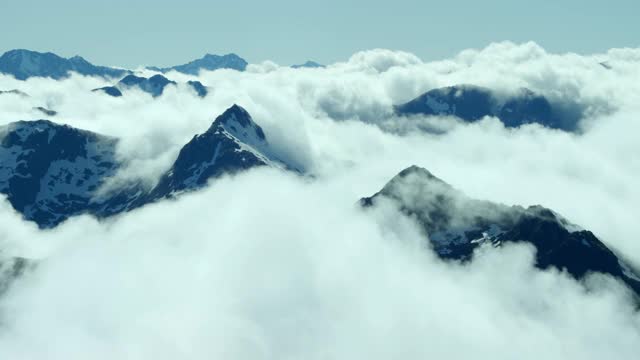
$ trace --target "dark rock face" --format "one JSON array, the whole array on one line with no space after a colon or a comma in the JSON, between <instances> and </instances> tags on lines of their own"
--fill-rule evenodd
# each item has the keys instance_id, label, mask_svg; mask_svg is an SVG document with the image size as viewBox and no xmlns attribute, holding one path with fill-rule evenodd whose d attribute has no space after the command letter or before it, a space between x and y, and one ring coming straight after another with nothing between
<instances>
[{"instance_id":1,"label":"dark rock face","mask_svg":"<svg viewBox=\"0 0 640 360\"><path fill-rule=\"evenodd\" d=\"M551 104L542 96L536 94L524 88L517 97L509 98L501 107L497 117L508 127L517 127L525 124L534 123L539 123L545 126L555 128L561 128L561 125L554 122Z\"/></svg>"},{"instance_id":2,"label":"dark rock face","mask_svg":"<svg viewBox=\"0 0 640 360\"><path fill-rule=\"evenodd\" d=\"M1 140L0 153L0 193L6 194L13 207L24 215L26 219L35 221L42 226L53 226L72 215L83 212L87 209L91 201L91 193L101 185L103 179L115 173L117 166L114 161L115 139L57 124L45 120L16 122L4 127L0 133L5 133Z\"/></svg>"},{"instance_id":3,"label":"dark rock face","mask_svg":"<svg viewBox=\"0 0 640 360\"><path fill-rule=\"evenodd\" d=\"M550 267L564 269L578 280L592 271L607 274L619 279L640 295L640 278L629 265L624 262L592 233L586 230L580 229L553 211L540 206L524 208L517 206L510 207L505 205L472 199L440 180L424 169L415 166L404 170L395 177L377 194L361 200L361 205L365 207L373 206L379 201L391 201L403 213L415 218L422 227L434 250L444 260L472 261L474 249L484 245L497 247L508 242L522 242L530 244L536 249L536 266L542 269Z\"/></svg>"},{"instance_id":4,"label":"dark rock face","mask_svg":"<svg viewBox=\"0 0 640 360\"><path fill-rule=\"evenodd\" d=\"M77 56L67 59L52 53L43 53L27 50L19 49L9 51L3 54L0 58L0 72L12 75L19 80L25 80L31 77L49 77L55 79L60 79L68 77L70 72L75 72L82 75L108 77L119 77L129 72L125 70L93 65L81 57Z\"/></svg>"},{"instance_id":5,"label":"dark rock face","mask_svg":"<svg viewBox=\"0 0 640 360\"><path fill-rule=\"evenodd\" d=\"M91 90L94 92L103 92L113 97L121 97L122 93L117 87L113 86L109 86L105 87L99 88Z\"/></svg>"},{"instance_id":6,"label":"dark rock face","mask_svg":"<svg viewBox=\"0 0 640 360\"><path fill-rule=\"evenodd\" d=\"M196 93L199 97L204 97L208 94L208 90L207 89L201 82L197 81L188 81L187 84L193 88Z\"/></svg>"},{"instance_id":7,"label":"dark rock face","mask_svg":"<svg viewBox=\"0 0 640 360\"><path fill-rule=\"evenodd\" d=\"M133 88L137 88L156 97L161 96L168 85L176 85L176 82L172 81L161 75L156 75L150 78L141 77L133 75L128 75L122 79L114 86L110 86L94 89L94 92L100 91L114 97L119 97L123 95L122 91ZM203 84L198 81L188 81L187 85L193 89L199 97L205 97L208 93L208 89Z\"/></svg>"},{"instance_id":8,"label":"dark rock face","mask_svg":"<svg viewBox=\"0 0 640 360\"><path fill-rule=\"evenodd\" d=\"M396 110L399 114L408 115L414 114L433 115L449 115L458 117L464 120L471 121L479 120L485 116L493 114L493 110L496 106L495 101L492 97L488 89L477 87L466 86L462 87L451 87L436 89L432 90L405 104L397 106Z\"/></svg>"},{"instance_id":9,"label":"dark rock face","mask_svg":"<svg viewBox=\"0 0 640 360\"><path fill-rule=\"evenodd\" d=\"M576 131L578 119L559 110L555 111L554 107L544 96L538 95L527 89L521 89L517 94L502 100L489 89L481 87L468 85L460 85L431 90L413 100L395 107L395 112L400 115L454 116L468 122L478 121L486 116L493 116L499 118L506 127L518 127L526 124L537 123L546 127L570 131Z\"/></svg>"},{"instance_id":10,"label":"dark rock face","mask_svg":"<svg viewBox=\"0 0 640 360\"><path fill-rule=\"evenodd\" d=\"M248 64L244 59L235 54L229 54L221 56L218 55L206 54L203 58L197 59L186 64L163 68L155 67L148 67L148 69L165 73L171 71L175 71L192 75L198 75L201 70L206 70L211 71L219 69L231 69L240 71L244 71Z\"/></svg>"},{"instance_id":11,"label":"dark rock face","mask_svg":"<svg viewBox=\"0 0 640 360\"><path fill-rule=\"evenodd\" d=\"M11 205L27 219L35 222L42 228L54 227L71 216L86 213L102 218L131 210L159 200L204 187L210 180L225 174L232 174L257 166L273 166L285 169L291 168L275 156L262 129L243 108L234 105L217 118L206 132L196 136L183 147L174 163L154 188L149 189L141 183L131 183L112 190L106 194L96 191L123 166L115 157L116 139L54 123L46 120L16 122L0 128L0 193L5 194Z\"/></svg>"},{"instance_id":12,"label":"dark rock face","mask_svg":"<svg viewBox=\"0 0 640 360\"><path fill-rule=\"evenodd\" d=\"M246 110L236 105L234 105L217 118L206 132L196 136L183 147L170 170L162 177L157 186L150 194L147 201L154 201L183 191L202 187L211 179L218 177L224 174L231 174L254 167L269 165L276 166L283 165L271 154L267 140L261 127L255 123Z\"/></svg>"},{"instance_id":13,"label":"dark rock face","mask_svg":"<svg viewBox=\"0 0 640 360\"><path fill-rule=\"evenodd\" d=\"M139 77L134 75L129 75L118 82L118 87L122 87L126 88L137 87L155 97L162 95L166 86L171 84L175 86L176 82L172 81L161 75L156 75L150 78Z\"/></svg>"}]
</instances>

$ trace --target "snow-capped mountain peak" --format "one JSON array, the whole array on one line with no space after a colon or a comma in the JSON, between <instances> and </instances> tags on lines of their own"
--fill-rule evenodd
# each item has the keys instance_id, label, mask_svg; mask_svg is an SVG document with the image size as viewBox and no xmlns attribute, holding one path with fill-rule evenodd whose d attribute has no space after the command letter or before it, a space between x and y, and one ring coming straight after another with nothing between
<instances>
[{"instance_id":1,"label":"snow-capped mountain peak","mask_svg":"<svg viewBox=\"0 0 640 360\"><path fill-rule=\"evenodd\" d=\"M258 148L268 145L265 135L261 127L254 122L250 114L243 108L235 104L234 104L214 121L209 131L213 130L217 131L221 129L239 141L248 145Z\"/></svg>"},{"instance_id":2,"label":"snow-capped mountain peak","mask_svg":"<svg viewBox=\"0 0 640 360\"><path fill-rule=\"evenodd\" d=\"M591 232L580 228L552 210L536 205L525 208L520 206L509 206L493 202L473 199L436 177L425 169L413 166L402 171L384 186L381 191L370 197L361 199L361 204L366 208L376 205L378 201L391 201L402 213L415 219L421 227L437 255L446 260L470 261L473 257L475 249L486 244L497 248L506 242L522 242L531 244L536 250L536 267L543 268L554 267L565 270L576 278L581 278L591 272L605 273L621 280L640 295L640 283L637 273L614 253Z\"/></svg>"},{"instance_id":3,"label":"snow-capped mountain peak","mask_svg":"<svg viewBox=\"0 0 640 360\"><path fill-rule=\"evenodd\" d=\"M234 105L218 116L208 130L194 137L183 147L174 163L165 173L152 190L141 184L127 184L122 188L112 189L106 194L98 191L108 178L113 176L124 166L115 157L116 139L45 120L15 122L0 128L0 193L5 193L13 207L24 215L26 219L35 221L42 227L53 227L73 215L84 213L105 217L128 211L162 199L202 188L210 181L225 174L233 174L258 166L270 166L285 170L292 169L276 157L263 130L241 106Z\"/></svg>"},{"instance_id":4,"label":"snow-capped mountain peak","mask_svg":"<svg viewBox=\"0 0 640 360\"><path fill-rule=\"evenodd\" d=\"M258 166L271 166L284 169L289 168L275 156L265 134L260 126L254 122L250 114L243 108L237 105L233 105L222 114L215 119L209 129L205 132L196 136L183 147L171 169L162 177L158 185L151 193L151 198L156 199L169 196L173 194L202 187L211 179L226 174L230 174Z\"/></svg>"}]
</instances>

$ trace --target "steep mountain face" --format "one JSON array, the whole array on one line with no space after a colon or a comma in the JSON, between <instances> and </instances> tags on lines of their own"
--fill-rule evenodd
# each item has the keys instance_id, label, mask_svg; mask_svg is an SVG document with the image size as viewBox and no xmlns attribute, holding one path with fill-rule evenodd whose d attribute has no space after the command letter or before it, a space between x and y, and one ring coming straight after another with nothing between
<instances>
[{"instance_id":1,"label":"steep mountain face","mask_svg":"<svg viewBox=\"0 0 640 360\"><path fill-rule=\"evenodd\" d=\"M434 89L404 104L395 106L395 112L400 115L427 115L454 116L468 122L478 121L486 116L493 116L499 118L506 127L516 127L531 123L537 123L547 127L569 131L575 131L577 124L575 118L568 119L558 112L544 96L538 95L527 89L522 89L515 95L505 99L497 96L489 89L470 85L459 85L450 87Z\"/></svg>"},{"instance_id":2,"label":"steep mountain face","mask_svg":"<svg viewBox=\"0 0 640 360\"><path fill-rule=\"evenodd\" d=\"M217 118L206 132L196 136L182 148L177 159L154 188L148 189L141 183L128 184L104 194L96 191L124 165L115 158L116 139L44 120L15 122L0 128L0 193L5 194L11 205L27 219L35 222L42 228L54 227L71 216L84 213L92 214L98 217L107 217L134 209L159 200L204 187L210 180L225 174L232 174L257 166L272 166L283 169L294 169L276 156L261 127L255 123L247 111L235 104Z\"/></svg>"},{"instance_id":3,"label":"steep mountain face","mask_svg":"<svg viewBox=\"0 0 640 360\"><path fill-rule=\"evenodd\" d=\"M247 111L240 106L234 105L215 120L209 129L204 133L196 136L182 148L177 159L171 168L161 179L146 201L152 201L188 190L196 189L206 185L207 181L225 174L234 173L254 167L267 165L279 168L291 168L278 158L274 153L261 127L255 123Z\"/></svg>"},{"instance_id":4,"label":"steep mountain face","mask_svg":"<svg viewBox=\"0 0 640 360\"><path fill-rule=\"evenodd\" d=\"M120 97L123 95L122 91L133 88L137 88L155 97L161 96L168 85L176 85L177 83L161 75L156 75L149 78L141 77L133 75L128 75L122 79L114 86L109 86L91 90L94 92L102 92L113 97ZM208 94L208 90L203 84L198 81L188 81L187 85L192 88L199 97L204 97Z\"/></svg>"},{"instance_id":5,"label":"steep mountain face","mask_svg":"<svg viewBox=\"0 0 640 360\"><path fill-rule=\"evenodd\" d=\"M235 54L231 53L223 56L208 54L201 58L182 65L162 68L156 67L148 67L148 69L165 73L171 71L176 71L187 74L194 75L198 75L201 70L206 70L211 71L219 69L232 69L240 71L244 71L248 64L244 59Z\"/></svg>"},{"instance_id":6,"label":"steep mountain face","mask_svg":"<svg viewBox=\"0 0 640 360\"><path fill-rule=\"evenodd\" d=\"M27 50L19 49L9 51L3 54L0 58L0 72L12 75L19 80L25 80L31 77L49 77L55 79L60 79L68 77L70 72L75 72L84 75L90 76L113 77L120 77L129 72L126 70L93 65L81 57L77 56L67 59L52 53L43 53Z\"/></svg>"},{"instance_id":7,"label":"steep mountain face","mask_svg":"<svg viewBox=\"0 0 640 360\"><path fill-rule=\"evenodd\" d=\"M536 266L543 269L550 267L564 269L578 280L591 271L608 274L622 281L640 295L640 278L635 271L589 231L581 229L553 211L539 206L525 208L518 206L511 207L486 201L471 199L424 169L413 166L402 171L396 176L378 193L370 197L361 199L361 204L365 207L373 206L380 201L390 201L404 213L416 219L428 237L434 251L443 259L467 261L472 260L474 250L482 245L498 247L507 242L523 242L531 244L536 250Z\"/></svg>"},{"instance_id":8,"label":"steep mountain face","mask_svg":"<svg viewBox=\"0 0 640 360\"><path fill-rule=\"evenodd\" d=\"M27 219L34 221L43 227L54 226L72 215L86 211L91 205L92 194L102 183L104 179L114 174L118 167L114 159L116 139L110 138L86 131L75 129L65 125L59 125L46 120L19 121L0 128L0 193L6 194L11 205Z\"/></svg>"}]
</instances>

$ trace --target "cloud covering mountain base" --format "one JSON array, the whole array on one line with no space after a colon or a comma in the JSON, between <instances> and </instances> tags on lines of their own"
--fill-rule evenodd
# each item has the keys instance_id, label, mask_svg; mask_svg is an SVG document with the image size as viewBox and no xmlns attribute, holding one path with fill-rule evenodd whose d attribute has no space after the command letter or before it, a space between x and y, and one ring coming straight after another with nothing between
<instances>
[{"instance_id":1,"label":"cloud covering mountain base","mask_svg":"<svg viewBox=\"0 0 640 360\"><path fill-rule=\"evenodd\" d=\"M41 245L30 252L49 252L44 260L22 278L2 301L3 327L0 352L11 358L81 358L91 353L91 358L196 358L207 356L244 359L267 358L351 358L358 355L372 358L442 356L457 358L491 354L495 358L573 358L630 357L638 347L640 320L621 285L600 277L590 278L590 293L564 273L534 271L532 249L513 246L478 254L475 262L465 266L442 263L429 252L417 227L392 209L380 208L371 218L349 203L335 200L353 195L338 182L329 181L312 184L269 170L256 170L244 175L219 181L204 192L190 195L174 203L159 203L105 225L87 217L74 219L48 234L27 227L14 215L14 237Z\"/></svg>"},{"instance_id":2,"label":"cloud covering mountain base","mask_svg":"<svg viewBox=\"0 0 640 360\"><path fill-rule=\"evenodd\" d=\"M55 121L121 138L118 154L130 164L116 179L143 178L152 183L172 164L181 145L210 126L214 117L235 102L245 107L264 131L278 155L297 164L313 176L305 177L263 168L216 180L206 189L168 201L162 201L102 222L87 216L74 217L54 229L43 231L14 212L5 200L0 203L0 257L24 256L36 263L0 299L0 357L19 359L135 359L216 358L238 359L447 357L452 358L634 358L640 345L640 318L628 290L611 279L596 274L579 283L563 272L535 270L533 249L514 245L498 249L480 249L471 264L444 263L432 253L418 225L392 207L381 206L368 213L356 206L357 199L376 192L397 172L412 164L423 166L472 197L511 204L548 206L591 231L633 264L640 264L637 219L640 194L636 186L640 171L638 134L639 50L626 49L590 56L548 54L536 45L500 43L481 50L468 50L449 60L426 64L411 54L380 50L357 53L347 62L316 69L292 69L269 63L249 65L245 73L223 70L201 73L198 78L170 72L165 76L179 83L197 79L211 89L204 99L185 87L169 85L157 99L133 89L118 99L89 90L110 84L106 80L76 76L61 81L33 78L23 82L0 76L0 90L18 89L30 95L0 94L0 124L39 117L30 109L41 105L59 112ZM451 118L396 118L391 105L403 103L432 88L468 83L508 92L524 86L554 99L567 99L587 110L580 124L583 133L573 134L531 125L509 130L493 117L468 125ZM439 133L421 131L422 126L438 127Z\"/></svg>"}]
</instances>

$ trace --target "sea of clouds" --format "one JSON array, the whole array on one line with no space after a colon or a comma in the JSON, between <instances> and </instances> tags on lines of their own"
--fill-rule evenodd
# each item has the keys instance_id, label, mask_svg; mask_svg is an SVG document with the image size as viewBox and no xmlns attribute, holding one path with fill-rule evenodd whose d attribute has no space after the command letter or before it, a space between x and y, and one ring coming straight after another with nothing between
<instances>
[{"instance_id":1,"label":"sea of clouds","mask_svg":"<svg viewBox=\"0 0 640 360\"><path fill-rule=\"evenodd\" d=\"M522 206L542 204L592 232L636 266L640 264L639 190L640 164L640 49L615 49L596 55L550 54L536 44L497 43L480 50L465 50L449 60L424 62L412 54L384 49L356 53L348 61L317 69L293 69L268 62L250 65L246 72L223 70L201 73L197 79L211 88L208 96L201 99L185 85L169 86L158 99L134 89L117 98L89 91L114 82L74 75L63 81L33 78L22 82L0 74L0 90L19 89L30 96L0 95L0 124L45 117L31 108L41 105L59 112L54 121L120 138L119 155L128 164L117 179L143 178L152 183L171 165L181 147L233 103L246 107L281 157L304 168L310 176L300 176L271 169L256 169L212 182L207 189L170 201L162 202L101 222L87 216L72 218L55 229L42 231L16 214L6 200L0 202L0 257L23 256L37 260L38 265L19 280L0 299L0 357L10 359L221 359L485 358L504 359L635 358L640 347L640 319L625 288L611 280L597 275L580 284L562 272L534 270L532 248L516 246L478 253L474 262L465 266L441 262L430 251L416 223L384 205L367 214L355 205L359 198L373 194L403 168L418 164L472 197ZM488 87L508 96L524 86L581 114L580 133L568 133L533 125L507 130L497 119L489 118L470 125L448 118L397 118L391 108L433 88L464 83ZM197 78L171 72L165 76L180 83Z\"/></svg>"}]
</instances>

